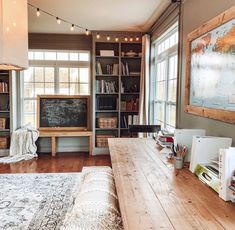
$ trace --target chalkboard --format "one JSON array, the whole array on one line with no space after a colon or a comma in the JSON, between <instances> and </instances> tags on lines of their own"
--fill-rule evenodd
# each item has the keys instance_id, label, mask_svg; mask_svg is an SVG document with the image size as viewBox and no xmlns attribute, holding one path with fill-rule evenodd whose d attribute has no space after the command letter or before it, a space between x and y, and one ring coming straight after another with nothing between
<instances>
[{"instance_id":1,"label":"chalkboard","mask_svg":"<svg viewBox=\"0 0 235 230\"><path fill-rule=\"evenodd\" d=\"M88 129L88 113L89 109L88 97L69 97L71 96L61 97L61 98L56 95L54 99L53 96L47 97L43 96L39 96L39 115L40 113L39 120L39 128L73 128Z\"/></svg>"}]
</instances>

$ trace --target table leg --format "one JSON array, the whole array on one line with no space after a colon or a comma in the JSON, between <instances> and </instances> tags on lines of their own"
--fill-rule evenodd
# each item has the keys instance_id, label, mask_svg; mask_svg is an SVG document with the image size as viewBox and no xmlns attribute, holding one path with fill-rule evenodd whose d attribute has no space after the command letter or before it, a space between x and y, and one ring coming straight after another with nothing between
<instances>
[{"instance_id":1,"label":"table leg","mask_svg":"<svg viewBox=\"0 0 235 230\"><path fill-rule=\"evenodd\" d=\"M54 136L52 137L51 138L51 147L52 151L51 149L52 153L51 151L53 157L56 156L56 137Z\"/></svg>"},{"instance_id":2,"label":"table leg","mask_svg":"<svg viewBox=\"0 0 235 230\"><path fill-rule=\"evenodd\" d=\"M93 144L92 137L93 139L92 135L90 136L89 137L89 156L93 156L92 155L93 150L92 152L93 149Z\"/></svg>"}]
</instances>

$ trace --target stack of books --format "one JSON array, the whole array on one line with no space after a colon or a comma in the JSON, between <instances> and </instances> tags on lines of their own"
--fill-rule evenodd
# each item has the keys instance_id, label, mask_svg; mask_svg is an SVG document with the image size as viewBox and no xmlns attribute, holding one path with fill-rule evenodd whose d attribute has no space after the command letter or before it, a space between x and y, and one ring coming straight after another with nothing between
<instances>
[{"instance_id":1,"label":"stack of books","mask_svg":"<svg viewBox=\"0 0 235 230\"><path fill-rule=\"evenodd\" d=\"M129 68L129 64L127 63L124 64L124 63L121 64L122 68L122 75L130 75Z\"/></svg>"}]
</instances>

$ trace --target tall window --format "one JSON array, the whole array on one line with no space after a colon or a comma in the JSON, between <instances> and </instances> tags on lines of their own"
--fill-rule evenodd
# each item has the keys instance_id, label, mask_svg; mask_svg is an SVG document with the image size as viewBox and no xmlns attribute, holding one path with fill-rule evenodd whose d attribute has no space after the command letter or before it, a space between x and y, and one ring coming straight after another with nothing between
<instances>
[{"instance_id":1,"label":"tall window","mask_svg":"<svg viewBox=\"0 0 235 230\"><path fill-rule=\"evenodd\" d=\"M167 31L153 43L153 53L151 63L152 72L151 76L152 80L152 85L151 89L152 93L152 120L154 124L160 124L162 128L169 129L174 129L176 122L176 104L177 82L177 76L178 56L177 52L178 48L178 24L176 24Z\"/></svg>"},{"instance_id":2,"label":"tall window","mask_svg":"<svg viewBox=\"0 0 235 230\"><path fill-rule=\"evenodd\" d=\"M78 95L90 95L90 53L85 51L68 51L30 50L29 53L29 69L25 71L23 78L23 87L22 94L23 101L22 105L23 120L23 124L30 123L36 127L37 99L37 95L49 94Z\"/></svg>"}]
</instances>

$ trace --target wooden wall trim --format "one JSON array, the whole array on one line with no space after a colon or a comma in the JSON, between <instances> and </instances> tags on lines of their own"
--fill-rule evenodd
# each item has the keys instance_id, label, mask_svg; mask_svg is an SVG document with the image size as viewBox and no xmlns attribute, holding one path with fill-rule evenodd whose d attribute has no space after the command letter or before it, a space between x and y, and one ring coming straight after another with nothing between
<instances>
[{"instance_id":1,"label":"wooden wall trim","mask_svg":"<svg viewBox=\"0 0 235 230\"><path fill-rule=\"evenodd\" d=\"M60 34L51 34L33 33L29 33L29 49L46 49L67 50L92 50L92 39L91 35L87 36L88 35L80 35Z\"/></svg>"},{"instance_id":2,"label":"wooden wall trim","mask_svg":"<svg viewBox=\"0 0 235 230\"><path fill-rule=\"evenodd\" d=\"M191 71L191 44L193 40L203 35L229 21L235 18L235 6L234 6L229 9L205 23L198 28L193 31L189 34L188 34L186 42L186 68L185 91L185 100L184 111L187 113L213 119L222 121L228 123L235 124L235 113L234 111L230 111L219 109L208 108L199 106L195 106L190 104L190 85L191 81L190 77Z\"/></svg>"}]
</instances>

